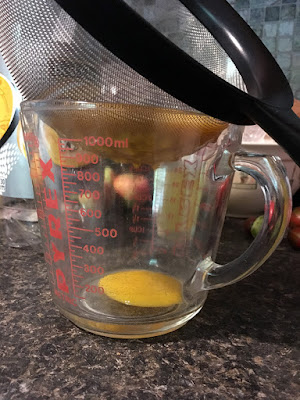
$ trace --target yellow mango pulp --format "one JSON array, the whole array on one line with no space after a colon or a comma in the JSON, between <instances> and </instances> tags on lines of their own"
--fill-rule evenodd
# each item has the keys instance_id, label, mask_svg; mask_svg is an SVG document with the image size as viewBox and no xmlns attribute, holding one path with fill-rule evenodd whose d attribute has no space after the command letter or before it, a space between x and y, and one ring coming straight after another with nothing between
<instances>
[{"instance_id":1,"label":"yellow mango pulp","mask_svg":"<svg viewBox=\"0 0 300 400\"><path fill-rule=\"evenodd\" d=\"M127 305L142 307L166 307L182 303L182 285L178 280L170 276L159 272L155 272L144 270L125 270L110 274L100 279L99 286L103 288L105 294L114 300Z\"/></svg>"}]
</instances>

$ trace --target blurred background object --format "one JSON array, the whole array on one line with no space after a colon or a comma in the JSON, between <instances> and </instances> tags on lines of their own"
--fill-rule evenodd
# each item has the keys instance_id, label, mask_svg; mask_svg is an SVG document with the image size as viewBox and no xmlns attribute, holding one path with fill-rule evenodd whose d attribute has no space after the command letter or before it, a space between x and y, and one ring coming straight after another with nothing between
<instances>
[{"instance_id":1,"label":"blurred background object","mask_svg":"<svg viewBox=\"0 0 300 400\"><path fill-rule=\"evenodd\" d=\"M300 93L300 0L261 0L257 1L251 0L227 0L251 27L261 39L272 54L276 59L288 79L293 91L295 99L294 112L300 115ZM293 202L294 206L300 205L300 171L287 154L282 151L268 135L259 127L254 126L246 128L244 133L243 142L245 149L277 155L281 157L286 167L291 184L293 193ZM236 184L232 191L228 213L237 216L244 214L246 216L262 211L262 194L260 190L246 191L241 190L238 195ZM246 201L246 210L240 202Z\"/></svg>"},{"instance_id":2,"label":"blurred background object","mask_svg":"<svg viewBox=\"0 0 300 400\"><path fill-rule=\"evenodd\" d=\"M31 245L39 249L41 245L37 214L33 197L33 191L29 168L21 126L19 120L19 106L21 97L17 90L0 54L0 221L5 234L6 244L11 247L26 247Z\"/></svg>"},{"instance_id":3,"label":"blurred background object","mask_svg":"<svg viewBox=\"0 0 300 400\"><path fill-rule=\"evenodd\" d=\"M254 125L245 128L243 136L243 148L247 151L255 153L269 154L279 156L283 162L289 178L294 198L294 206L298 205L299 201L300 175L300 169L283 149L269 136L258 126ZM262 192L253 178L241 172L236 172L235 174L229 201L227 215L234 217L247 217L261 214L264 209L264 200ZM295 100L293 111L300 117L300 100Z\"/></svg>"}]
</instances>

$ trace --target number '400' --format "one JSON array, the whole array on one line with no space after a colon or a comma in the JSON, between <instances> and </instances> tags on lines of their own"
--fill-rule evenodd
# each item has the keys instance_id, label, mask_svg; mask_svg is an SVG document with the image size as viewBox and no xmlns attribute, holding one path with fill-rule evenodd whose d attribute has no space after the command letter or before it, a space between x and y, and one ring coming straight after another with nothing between
<instances>
[{"instance_id":1,"label":"number '400'","mask_svg":"<svg viewBox=\"0 0 300 400\"><path fill-rule=\"evenodd\" d=\"M96 254L96 253L100 255L101 255L105 252L104 251L103 247L99 246L100 247L97 247L93 245L86 245L83 247L83 251L87 252L88 253Z\"/></svg>"}]
</instances>

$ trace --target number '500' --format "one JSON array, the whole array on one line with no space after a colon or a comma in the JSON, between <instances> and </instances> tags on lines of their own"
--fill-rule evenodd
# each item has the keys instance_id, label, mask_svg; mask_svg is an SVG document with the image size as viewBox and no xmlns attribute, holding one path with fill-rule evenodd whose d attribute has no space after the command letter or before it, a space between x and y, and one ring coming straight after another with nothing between
<instances>
[{"instance_id":1,"label":"number '500'","mask_svg":"<svg viewBox=\"0 0 300 400\"><path fill-rule=\"evenodd\" d=\"M95 228L95 235L98 236L107 237L116 238L117 236L117 230L115 229L99 228Z\"/></svg>"}]
</instances>

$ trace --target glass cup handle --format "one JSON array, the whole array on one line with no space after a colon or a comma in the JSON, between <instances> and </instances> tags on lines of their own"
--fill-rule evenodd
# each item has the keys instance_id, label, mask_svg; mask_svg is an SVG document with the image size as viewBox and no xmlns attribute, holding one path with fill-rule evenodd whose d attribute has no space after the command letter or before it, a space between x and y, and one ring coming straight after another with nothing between
<instances>
[{"instance_id":1,"label":"glass cup handle","mask_svg":"<svg viewBox=\"0 0 300 400\"><path fill-rule=\"evenodd\" d=\"M248 276L263 264L274 251L280 242L283 236L289 220L292 206L290 185L283 165L279 157L250 153L242 151L236 153L233 166L235 170L243 172L253 177L261 187L264 195L265 203L265 207L264 218L262 228L249 247L242 255L230 262L224 265L220 265L210 260L205 260L199 264L196 275L201 276L202 283L201 290L208 290L225 286L236 282Z\"/></svg>"}]
</instances>

